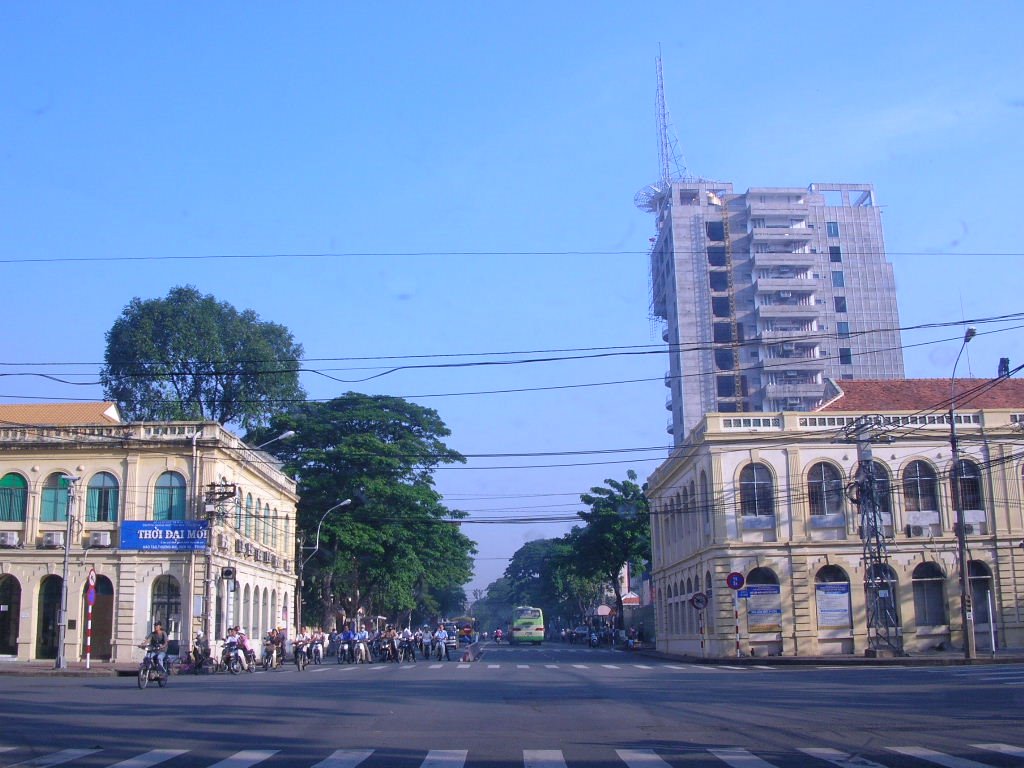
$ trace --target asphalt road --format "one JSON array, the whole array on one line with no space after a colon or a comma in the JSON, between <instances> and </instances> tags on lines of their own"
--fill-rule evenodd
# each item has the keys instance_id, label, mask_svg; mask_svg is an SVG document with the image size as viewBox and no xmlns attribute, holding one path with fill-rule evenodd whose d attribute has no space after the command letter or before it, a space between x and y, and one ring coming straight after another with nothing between
<instances>
[{"instance_id":1,"label":"asphalt road","mask_svg":"<svg viewBox=\"0 0 1024 768\"><path fill-rule=\"evenodd\" d=\"M946 766L952 768L1024 765L1024 664L975 667L742 667L687 665L607 650L555 644L532 649L490 645L479 662L338 666L332 658L299 674L292 665L267 673L173 677L167 687L139 690L132 677L0 677L4 727L0 734L0 766L86 766L98 768L247 768L406 768L613 766L635 768L714 766L761 768L796 766Z\"/></svg>"}]
</instances>

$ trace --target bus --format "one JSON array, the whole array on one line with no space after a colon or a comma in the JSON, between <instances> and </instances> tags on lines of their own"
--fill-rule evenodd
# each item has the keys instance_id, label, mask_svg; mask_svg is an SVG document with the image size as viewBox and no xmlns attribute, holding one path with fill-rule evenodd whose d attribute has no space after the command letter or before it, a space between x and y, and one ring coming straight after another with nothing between
<instances>
[{"instance_id":1,"label":"bus","mask_svg":"<svg viewBox=\"0 0 1024 768\"><path fill-rule=\"evenodd\" d=\"M544 637L544 623L542 609L526 606L521 606L513 609L510 635L508 639L510 644L525 643L540 644Z\"/></svg>"},{"instance_id":2,"label":"bus","mask_svg":"<svg viewBox=\"0 0 1024 768\"><path fill-rule=\"evenodd\" d=\"M460 644L472 643L476 640L477 630L477 622L474 617L466 616L460 616L452 619L446 623L446 628L450 634L453 634Z\"/></svg>"}]
</instances>

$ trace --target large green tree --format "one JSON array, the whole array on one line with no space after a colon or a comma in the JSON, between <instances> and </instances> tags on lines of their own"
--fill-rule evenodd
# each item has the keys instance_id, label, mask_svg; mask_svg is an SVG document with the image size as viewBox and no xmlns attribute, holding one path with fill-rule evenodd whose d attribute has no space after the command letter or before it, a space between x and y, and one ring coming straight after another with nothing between
<instances>
[{"instance_id":1,"label":"large green tree","mask_svg":"<svg viewBox=\"0 0 1024 768\"><path fill-rule=\"evenodd\" d=\"M637 484L635 471L629 470L625 481L605 479L606 486L592 487L589 493L581 494L581 501L591 508L577 515L587 524L577 532L576 547L581 571L598 577L614 591L619 626L623 617L622 593L619 575L626 563L642 563L650 560L650 528L649 507L645 492L647 487Z\"/></svg>"},{"instance_id":2,"label":"large green tree","mask_svg":"<svg viewBox=\"0 0 1024 768\"><path fill-rule=\"evenodd\" d=\"M128 419L209 419L251 430L267 423L271 415L304 396L298 380L299 364L303 351L285 326L263 321L251 310L240 311L210 295L202 295L194 286L173 287L165 299L132 299L106 334L105 362L101 374L105 397L115 401Z\"/></svg>"},{"instance_id":3,"label":"large green tree","mask_svg":"<svg viewBox=\"0 0 1024 768\"><path fill-rule=\"evenodd\" d=\"M349 393L325 403L304 403L274 418L269 429L250 436L257 442L283 430L295 430L294 438L273 443L272 450L300 480L299 526L306 536L306 547L320 546L305 568L304 578L309 616L330 626L337 615L354 616L361 607L365 614L424 621L444 613L457 613L465 607L464 584L471 578L474 543L460 531L458 521L464 514L447 508L434 486L433 472L439 466L466 461L442 441L451 433L435 411L395 397ZM330 508L347 498L360 498L362 503L342 507L324 516ZM322 528L319 541L313 541L318 527Z\"/></svg>"}]
</instances>

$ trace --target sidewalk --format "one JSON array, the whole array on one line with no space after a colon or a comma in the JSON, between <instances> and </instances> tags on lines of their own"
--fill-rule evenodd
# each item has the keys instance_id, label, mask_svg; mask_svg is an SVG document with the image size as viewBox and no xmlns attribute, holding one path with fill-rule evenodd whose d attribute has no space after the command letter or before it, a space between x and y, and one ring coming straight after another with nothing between
<instances>
[{"instance_id":1,"label":"sidewalk","mask_svg":"<svg viewBox=\"0 0 1024 768\"><path fill-rule=\"evenodd\" d=\"M706 657L661 652L649 645L631 652L622 647L616 648L622 652L670 661L694 664L742 666L808 666L815 665L838 666L936 666L981 665L1024 663L1024 649L999 649L995 653L978 650L976 659L966 660L961 650L934 651L903 656L882 656L878 657L856 656L772 656Z\"/></svg>"},{"instance_id":2,"label":"sidewalk","mask_svg":"<svg viewBox=\"0 0 1024 768\"><path fill-rule=\"evenodd\" d=\"M21 661L14 659L0 660L0 675L31 676L62 676L71 677L133 675L137 672L137 665L116 664L112 662L91 662L90 669L86 669L85 661L68 661L66 670L55 669L54 660Z\"/></svg>"}]
</instances>

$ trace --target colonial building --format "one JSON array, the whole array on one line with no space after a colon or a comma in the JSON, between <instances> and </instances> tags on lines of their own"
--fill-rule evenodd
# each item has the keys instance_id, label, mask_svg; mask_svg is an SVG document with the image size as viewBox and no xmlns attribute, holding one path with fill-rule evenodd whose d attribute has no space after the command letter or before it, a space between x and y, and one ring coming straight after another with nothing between
<instances>
[{"instance_id":1,"label":"colonial building","mask_svg":"<svg viewBox=\"0 0 1024 768\"><path fill-rule=\"evenodd\" d=\"M878 634L866 622L864 522L860 517L856 431L870 424L871 470L883 537L882 562L873 562L892 634L906 653L963 646L955 507L951 491L951 385L948 380L830 381L831 398L814 412L710 413L649 479L658 649L697 656L862 654ZM1024 433L1024 380L957 380L955 391L955 426L960 458L958 470L977 649L1024 646Z\"/></svg>"},{"instance_id":2,"label":"colonial building","mask_svg":"<svg viewBox=\"0 0 1024 768\"><path fill-rule=\"evenodd\" d=\"M64 659L82 658L88 643L92 658L128 662L139 655L136 648L158 618L184 650L196 632L222 638L228 625L239 624L255 637L275 626L288 627L294 614L296 486L270 454L252 448L215 422L161 422L123 423L112 403L0 405L0 654L24 660L56 658L63 597L67 605Z\"/></svg>"}]
</instances>

